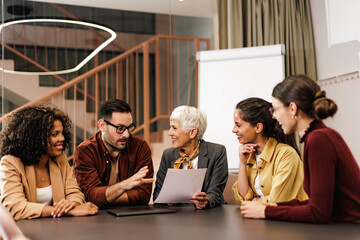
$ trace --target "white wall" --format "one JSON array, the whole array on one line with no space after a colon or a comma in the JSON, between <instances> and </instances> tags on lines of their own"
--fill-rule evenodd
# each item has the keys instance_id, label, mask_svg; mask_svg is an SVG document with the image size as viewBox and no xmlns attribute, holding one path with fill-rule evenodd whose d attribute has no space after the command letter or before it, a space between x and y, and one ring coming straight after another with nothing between
<instances>
[{"instance_id":1,"label":"white wall","mask_svg":"<svg viewBox=\"0 0 360 240\"><path fill-rule=\"evenodd\" d=\"M2 76L0 73L0 85L2 88L2 83L4 83L4 87L6 88L4 97L9 101L19 106L36 99L41 96L46 94L55 88L49 87L39 87L39 76L33 75L28 76L24 75L20 75L9 73L4 73L4 81L2 81ZM4 68L8 70L14 70L14 64L13 60L4 60ZM0 66L2 66L2 62L0 59Z\"/></svg>"},{"instance_id":2,"label":"white wall","mask_svg":"<svg viewBox=\"0 0 360 240\"><path fill-rule=\"evenodd\" d=\"M310 0L312 16L316 50L317 75L319 80L325 79L359 70L360 64L359 57L360 47L360 43L358 39L344 36L349 36L348 32L356 31L360 33L360 16L358 21L342 21L349 13L341 9L335 10L333 5L339 1L349 9L359 7L358 14L360 11L360 4L350 4L353 2L358 2L358 0ZM336 39L329 36L340 35L344 37ZM341 21L342 27L339 28L337 23ZM332 9L328 15L327 11L328 8Z\"/></svg>"},{"instance_id":3,"label":"white wall","mask_svg":"<svg viewBox=\"0 0 360 240\"><path fill-rule=\"evenodd\" d=\"M328 97L332 98L336 102L338 106L338 111L334 117L335 118L329 118L325 120L325 124L335 129L342 135L352 152L360 167L360 155L359 144L360 128L358 123L358 119L360 119L360 111L358 111L357 103L359 102L359 96L360 82L359 73L355 71L355 73L343 75L343 76L322 81L320 83L321 88L327 92ZM357 102L353 102L355 98Z\"/></svg>"},{"instance_id":4,"label":"white wall","mask_svg":"<svg viewBox=\"0 0 360 240\"><path fill-rule=\"evenodd\" d=\"M360 125L357 123L360 118L360 113L357 109L357 105L360 101L359 91L360 87L360 79L359 75L360 63L359 59L360 43L357 36L360 36L360 5L358 0L310 0L316 49L317 74L320 86L327 92L328 97L332 98L338 105L339 111L334 117L325 121L328 126L333 128L341 134L349 146L359 165L360 165L360 149L358 145L360 134ZM357 16L358 21L354 20Z\"/></svg>"}]
</instances>

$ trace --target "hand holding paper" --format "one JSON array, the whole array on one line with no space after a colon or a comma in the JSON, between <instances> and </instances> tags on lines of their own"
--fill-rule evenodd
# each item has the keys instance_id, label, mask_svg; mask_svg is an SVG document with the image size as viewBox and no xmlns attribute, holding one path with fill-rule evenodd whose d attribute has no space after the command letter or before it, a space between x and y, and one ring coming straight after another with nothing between
<instances>
[{"instance_id":1,"label":"hand holding paper","mask_svg":"<svg viewBox=\"0 0 360 240\"><path fill-rule=\"evenodd\" d=\"M195 194L190 201L194 204L197 209L201 209L205 208L208 202L208 198L206 193L204 192L199 192L195 193Z\"/></svg>"},{"instance_id":2,"label":"hand holding paper","mask_svg":"<svg viewBox=\"0 0 360 240\"><path fill-rule=\"evenodd\" d=\"M203 184L207 168L202 168L200 169L189 169L185 170L181 169L168 169L162 188L159 194L154 203L190 203L192 198L195 194L200 192Z\"/></svg>"}]
</instances>

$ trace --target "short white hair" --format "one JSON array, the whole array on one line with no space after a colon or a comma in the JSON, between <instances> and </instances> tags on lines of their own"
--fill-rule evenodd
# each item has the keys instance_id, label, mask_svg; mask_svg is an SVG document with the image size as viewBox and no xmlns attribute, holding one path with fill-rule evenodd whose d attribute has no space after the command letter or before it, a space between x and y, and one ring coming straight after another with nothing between
<instances>
[{"instance_id":1,"label":"short white hair","mask_svg":"<svg viewBox=\"0 0 360 240\"><path fill-rule=\"evenodd\" d=\"M207 118L204 112L194 107L184 105L178 107L174 109L170 117L170 121L175 120L179 121L183 128L185 132L189 132L192 128L197 128L198 130L196 137L197 141L202 139L207 127Z\"/></svg>"}]
</instances>

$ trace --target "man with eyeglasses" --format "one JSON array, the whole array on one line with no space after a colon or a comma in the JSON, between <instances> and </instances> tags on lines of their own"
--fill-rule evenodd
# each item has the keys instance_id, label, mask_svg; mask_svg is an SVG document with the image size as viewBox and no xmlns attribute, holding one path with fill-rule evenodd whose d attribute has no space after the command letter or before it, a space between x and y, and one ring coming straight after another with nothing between
<instances>
[{"instance_id":1,"label":"man with eyeglasses","mask_svg":"<svg viewBox=\"0 0 360 240\"><path fill-rule=\"evenodd\" d=\"M149 202L152 188L153 176L153 167L150 148L146 142L140 138L130 135L137 128L133 122L130 105L119 99L112 99L101 105L98 114L98 126L100 130L96 135L86 140L77 147L74 152L74 170L77 181L87 200L99 206L111 204L146 204Z\"/></svg>"}]
</instances>

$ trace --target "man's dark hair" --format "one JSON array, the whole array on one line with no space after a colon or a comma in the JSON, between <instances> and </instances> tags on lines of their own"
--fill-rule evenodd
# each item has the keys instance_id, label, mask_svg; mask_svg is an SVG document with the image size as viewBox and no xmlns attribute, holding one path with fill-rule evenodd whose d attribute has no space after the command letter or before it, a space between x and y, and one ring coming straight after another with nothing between
<instances>
[{"instance_id":1,"label":"man's dark hair","mask_svg":"<svg viewBox=\"0 0 360 240\"><path fill-rule=\"evenodd\" d=\"M131 108L129 105L129 104L122 100L118 99L111 99L102 104L99 109L98 114L98 120L103 119L107 120L111 118L113 112L130 113L131 113Z\"/></svg>"}]
</instances>

